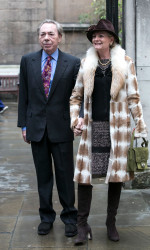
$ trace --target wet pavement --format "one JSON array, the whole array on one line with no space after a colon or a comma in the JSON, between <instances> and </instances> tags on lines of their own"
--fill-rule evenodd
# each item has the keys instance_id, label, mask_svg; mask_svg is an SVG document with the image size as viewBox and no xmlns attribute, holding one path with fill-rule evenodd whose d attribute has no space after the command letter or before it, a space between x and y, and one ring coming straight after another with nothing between
<instances>
[{"instance_id":1,"label":"wet pavement","mask_svg":"<svg viewBox=\"0 0 150 250\"><path fill-rule=\"evenodd\" d=\"M53 199L54 208L57 212L57 216L52 230L47 236L39 236L37 233L37 227L40 222L38 211L38 199L36 178L30 146L23 142L20 129L16 127L17 121L17 103L7 103L9 108L4 114L0 115L0 250L41 250L54 249L63 250L68 249L101 250L150 250L150 189L135 190L127 189L123 189L117 218L117 226L120 236L120 241L116 243L108 240L106 234L105 220L106 218L107 186L102 179L96 180L93 189L93 200L89 220L93 233L93 240L86 243L85 245L77 247L74 246L74 238L66 238L64 235L64 226L59 217L61 209L57 193L56 186L54 186ZM74 147L75 156L77 150L78 140L75 140Z\"/></svg>"}]
</instances>

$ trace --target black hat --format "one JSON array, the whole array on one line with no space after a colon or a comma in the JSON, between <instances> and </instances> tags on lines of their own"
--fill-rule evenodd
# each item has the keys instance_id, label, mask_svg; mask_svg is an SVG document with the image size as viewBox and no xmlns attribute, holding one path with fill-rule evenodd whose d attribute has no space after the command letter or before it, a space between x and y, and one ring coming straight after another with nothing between
<instances>
[{"instance_id":1,"label":"black hat","mask_svg":"<svg viewBox=\"0 0 150 250\"><path fill-rule=\"evenodd\" d=\"M94 32L99 31L105 31L109 33L113 36L114 36L116 42L119 43L119 38L115 32L114 26L113 25L109 20L105 19L100 19L98 23L96 24L98 25L92 25L88 28L87 33L87 37L91 43L92 41L92 37Z\"/></svg>"}]
</instances>

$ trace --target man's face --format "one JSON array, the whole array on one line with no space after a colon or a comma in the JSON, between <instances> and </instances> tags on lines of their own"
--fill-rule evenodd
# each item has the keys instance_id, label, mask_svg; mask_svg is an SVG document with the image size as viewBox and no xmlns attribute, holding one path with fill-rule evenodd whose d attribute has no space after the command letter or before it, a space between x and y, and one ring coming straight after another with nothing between
<instances>
[{"instance_id":1,"label":"man's face","mask_svg":"<svg viewBox=\"0 0 150 250\"><path fill-rule=\"evenodd\" d=\"M51 23L44 23L41 27L39 33L39 42L41 46L46 53L50 55L53 53L54 53L58 46L61 41L62 37L62 36L58 34L57 28L55 24Z\"/></svg>"}]
</instances>

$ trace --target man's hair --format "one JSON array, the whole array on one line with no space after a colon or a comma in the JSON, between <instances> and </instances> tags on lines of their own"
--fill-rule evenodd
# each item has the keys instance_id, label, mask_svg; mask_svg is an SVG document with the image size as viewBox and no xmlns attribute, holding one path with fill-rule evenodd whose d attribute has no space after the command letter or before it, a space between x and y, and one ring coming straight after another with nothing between
<instances>
[{"instance_id":1,"label":"man's hair","mask_svg":"<svg viewBox=\"0 0 150 250\"><path fill-rule=\"evenodd\" d=\"M49 19L45 19L45 20L41 22L37 30L37 33L39 36L40 30L43 24L48 23L50 23L55 24L58 32L58 34L62 36L63 32L63 28L61 24L53 20Z\"/></svg>"}]
</instances>

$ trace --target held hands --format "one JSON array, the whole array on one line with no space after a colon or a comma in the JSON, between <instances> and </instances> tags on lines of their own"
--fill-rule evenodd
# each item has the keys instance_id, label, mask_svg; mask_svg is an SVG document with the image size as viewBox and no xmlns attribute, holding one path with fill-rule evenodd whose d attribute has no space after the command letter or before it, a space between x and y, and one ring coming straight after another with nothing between
<instances>
[{"instance_id":1,"label":"held hands","mask_svg":"<svg viewBox=\"0 0 150 250\"><path fill-rule=\"evenodd\" d=\"M84 118L78 118L78 123L74 128L74 135L77 136L81 136L83 129L84 122Z\"/></svg>"},{"instance_id":2,"label":"held hands","mask_svg":"<svg viewBox=\"0 0 150 250\"><path fill-rule=\"evenodd\" d=\"M23 138L26 143L30 144L30 141L27 141L26 138L26 130L23 130L22 133Z\"/></svg>"}]
</instances>

